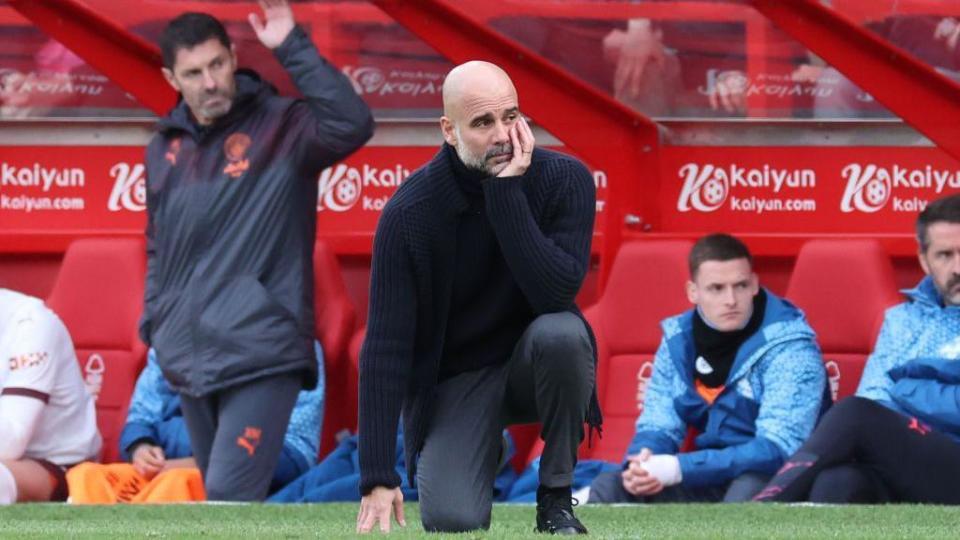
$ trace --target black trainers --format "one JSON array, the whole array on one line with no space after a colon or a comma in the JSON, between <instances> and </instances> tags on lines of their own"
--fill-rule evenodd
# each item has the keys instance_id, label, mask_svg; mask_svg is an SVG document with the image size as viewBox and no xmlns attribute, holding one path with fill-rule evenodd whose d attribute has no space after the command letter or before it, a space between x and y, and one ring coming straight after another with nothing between
<instances>
[{"instance_id":1,"label":"black trainers","mask_svg":"<svg viewBox=\"0 0 960 540\"><path fill-rule=\"evenodd\" d=\"M545 490L538 494L536 521L537 523L536 532L565 535L588 534L587 528L576 518L573 512L573 506L578 504L578 500L572 498L569 488L564 490Z\"/></svg>"}]
</instances>

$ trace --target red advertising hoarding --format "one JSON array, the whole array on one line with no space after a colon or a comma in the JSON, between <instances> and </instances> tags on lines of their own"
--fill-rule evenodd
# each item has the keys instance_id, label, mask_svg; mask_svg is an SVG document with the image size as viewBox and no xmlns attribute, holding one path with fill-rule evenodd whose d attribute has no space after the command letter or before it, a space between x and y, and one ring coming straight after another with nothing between
<instances>
[{"instance_id":1,"label":"red advertising hoarding","mask_svg":"<svg viewBox=\"0 0 960 540\"><path fill-rule=\"evenodd\" d=\"M852 147L668 148L662 150L663 165L661 193L662 230L669 232L696 232L722 230L735 233L770 233L818 235L826 233L911 234L917 214L929 201L960 189L960 163L936 148Z\"/></svg>"},{"instance_id":2,"label":"red advertising hoarding","mask_svg":"<svg viewBox=\"0 0 960 540\"><path fill-rule=\"evenodd\" d=\"M650 232L689 235L721 230L735 233L812 236L827 234L910 235L917 213L932 199L960 190L960 163L935 148L830 147L826 148L668 147L663 149L660 194L661 223L652 225ZM0 147L0 249L7 251L61 251L70 237L98 234L142 234L145 186L142 147ZM436 147L365 147L346 160L323 171L318 178L318 234L334 241L340 252L369 253L370 239L384 205L407 176L436 153ZM607 172L593 171L598 191L598 212L619 201L606 201Z\"/></svg>"}]
</instances>

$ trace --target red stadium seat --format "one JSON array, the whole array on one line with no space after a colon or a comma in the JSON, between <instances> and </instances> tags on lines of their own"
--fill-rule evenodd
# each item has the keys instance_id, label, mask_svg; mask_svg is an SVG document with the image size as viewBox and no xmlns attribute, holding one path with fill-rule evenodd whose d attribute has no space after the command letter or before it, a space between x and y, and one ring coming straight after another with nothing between
<instances>
[{"instance_id":1,"label":"red stadium seat","mask_svg":"<svg viewBox=\"0 0 960 540\"><path fill-rule=\"evenodd\" d=\"M354 414L352 418L351 430L355 432L358 428L358 420L357 416L358 406L359 380L359 368L360 352L366 332L366 326L356 332L349 344L349 363L347 367L347 386L346 390L349 395L345 404L350 407Z\"/></svg>"},{"instance_id":2,"label":"red stadium seat","mask_svg":"<svg viewBox=\"0 0 960 540\"><path fill-rule=\"evenodd\" d=\"M623 244L615 259L605 291L596 304L585 312L597 337L599 353L598 383L604 418L603 438L581 453L585 457L615 462L622 460L634 432L636 419L642 411L644 392L652 374L653 358L662 337L659 321L691 308L685 293L685 284L688 279L687 258L693 243L686 241L637 241Z\"/></svg>"},{"instance_id":3,"label":"red stadium seat","mask_svg":"<svg viewBox=\"0 0 960 540\"><path fill-rule=\"evenodd\" d=\"M800 249L785 296L803 310L817 334L817 339L823 353L834 399L850 396L855 392L867 358L873 347L885 309L901 301L895 283L893 266L882 246L876 240L810 240Z\"/></svg>"},{"instance_id":4,"label":"red stadium seat","mask_svg":"<svg viewBox=\"0 0 960 540\"><path fill-rule=\"evenodd\" d=\"M331 448L336 445L341 434L356 433L358 426L357 412L358 408L359 374L359 356L366 330L365 326L357 330L349 341L342 365L338 374L342 382L336 387L332 386L329 380L326 400L327 410L324 426L324 435L329 435ZM336 429L331 428L327 420L334 411L334 406L339 417L339 423ZM327 452L321 451L322 456Z\"/></svg>"},{"instance_id":5,"label":"red stadium seat","mask_svg":"<svg viewBox=\"0 0 960 540\"><path fill-rule=\"evenodd\" d=\"M320 441L320 456L324 456L335 447L337 433L345 429L352 430L356 423L356 384L350 385L350 362L348 356L348 345L356 325L356 311L346 289L336 256L326 243L318 239L315 245L314 257L315 333L323 348L324 355L326 386L324 423Z\"/></svg>"},{"instance_id":6,"label":"red stadium seat","mask_svg":"<svg viewBox=\"0 0 960 540\"><path fill-rule=\"evenodd\" d=\"M97 421L103 440L102 461L109 462L118 460L118 439L126 418L129 402L137 377L145 362L146 348L137 335L138 322L142 309L146 264L144 243L141 239L114 238L110 239L82 239L74 241L67 250L52 290L46 303L62 320L70 332L87 386L96 399Z\"/></svg>"}]
</instances>

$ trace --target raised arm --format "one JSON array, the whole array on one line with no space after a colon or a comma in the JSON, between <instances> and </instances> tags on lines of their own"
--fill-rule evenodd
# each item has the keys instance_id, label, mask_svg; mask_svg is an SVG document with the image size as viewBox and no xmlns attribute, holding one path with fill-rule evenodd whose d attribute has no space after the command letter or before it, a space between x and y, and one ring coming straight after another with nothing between
<instances>
[{"instance_id":1,"label":"raised arm","mask_svg":"<svg viewBox=\"0 0 960 540\"><path fill-rule=\"evenodd\" d=\"M347 156L365 143L373 135L374 123L371 113L365 102L358 96L349 80L336 68L320 56L315 46L302 28L296 25L292 10L286 0L260 0L260 5L263 10L263 20L256 14L249 14L250 24L263 45L271 49L305 98L302 106L294 107L287 119L288 129L293 133L302 157L308 159L316 169L325 167Z\"/></svg>"}]
</instances>

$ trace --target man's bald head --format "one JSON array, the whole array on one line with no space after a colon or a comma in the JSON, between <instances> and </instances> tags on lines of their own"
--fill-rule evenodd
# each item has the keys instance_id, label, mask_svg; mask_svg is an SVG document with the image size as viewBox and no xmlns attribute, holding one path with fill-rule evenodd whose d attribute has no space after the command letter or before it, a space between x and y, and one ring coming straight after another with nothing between
<instances>
[{"instance_id":1,"label":"man's bald head","mask_svg":"<svg viewBox=\"0 0 960 540\"><path fill-rule=\"evenodd\" d=\"M496 65L485 61L470 61L454 67L447 75L442 86L442 91L444 115L449 117L456 114L455 110L462 105L464 101L470 101L475 98L490 97L500 94L511 94L516 100L516 91L510 78L505 71Z\"/></svg>"},{"instance_id":2,"label":"man's bald head","mask_svg":"<svg viewBox=\"0 0 960 540\"><path fill-rule=\"evenodd\" d=\"M495 174L504 168L512 151L509 133L512 126L520 116L517 94L512 82L506 72L496 65L482 61L471 61L455 67L447 74L442 89L444 114L441 118L441 128L445 141L455 148L463 163L472 168Z\"/></svg>"}]
</instances>

